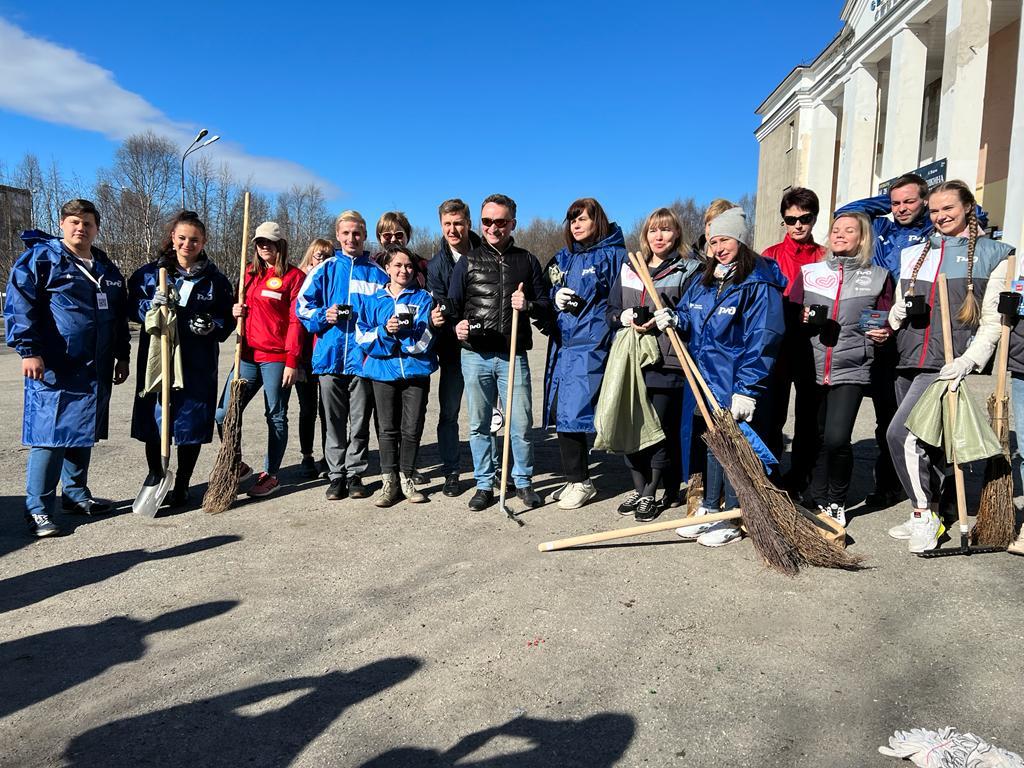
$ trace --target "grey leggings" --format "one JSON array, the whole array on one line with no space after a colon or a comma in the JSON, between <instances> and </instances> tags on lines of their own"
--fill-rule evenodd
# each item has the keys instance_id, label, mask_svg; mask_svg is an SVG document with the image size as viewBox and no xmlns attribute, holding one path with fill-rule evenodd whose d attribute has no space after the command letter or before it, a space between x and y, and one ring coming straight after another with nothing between
<instances>
[{"instance_id":1,"label":"grey leggings","mask_svg":"<svg viewBox=\"0 0 1024 768\"><path fill-rule=\"evenodd\" d=\"M896 396L899 406L888 428L886 435L896 472L904 489L915 508L926 509L939 503L947 461L942 450L921 442L904 426L909 414L927 387L937 379L937 371L900 370L895 381Z\"/></svg>"}]
</instances>

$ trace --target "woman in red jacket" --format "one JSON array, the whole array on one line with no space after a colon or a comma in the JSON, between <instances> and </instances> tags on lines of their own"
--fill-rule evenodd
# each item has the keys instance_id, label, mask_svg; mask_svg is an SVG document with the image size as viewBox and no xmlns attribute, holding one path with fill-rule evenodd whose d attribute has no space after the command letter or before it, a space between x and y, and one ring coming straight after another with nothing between
<instances>
[{"instance_id":1,"label":"woman in red jacket","mask_svg":"<svg viewBox=\"0 0 1024 768\"><path fill-rule=\"evenodd\" d=\"M233 306L233 316L244 318L244 337L239 376L247 381L242 401L243 410L262 385L264 392L268 430L268 447L263 470L247 493L251 496L268 496L280 487L277 476L287 445L287 406L292 385L297 381L302 355L305 332L293 310L306 274L288 262L287 243L278 224L266 221L257 228L254 239L255 253L245 276L245 303ZM231 380L229 376L216 418L219 426L223 423L229 398ZM243 462L238 480L244 480L252 474L251 468Z\"/></svg>"}]
</instances>

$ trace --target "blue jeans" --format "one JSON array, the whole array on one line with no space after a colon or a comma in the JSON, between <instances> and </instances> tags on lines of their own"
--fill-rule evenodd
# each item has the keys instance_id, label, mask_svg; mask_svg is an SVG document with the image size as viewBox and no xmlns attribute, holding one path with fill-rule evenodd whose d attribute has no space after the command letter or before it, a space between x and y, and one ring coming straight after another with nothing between
<instances>
[{"instance_id":1,"label":"blue jeans","mask_svg":"<svg viewBox=\"0 0 1024 768\"><path fill-rule=\"evenodd\" d=\"M719 499L724 495L724 510L738 508L739 504L735 492L726 477L723 468L712 452L708 449L706 463L706 470L704 480L704 495L702 506L713 512L719 510Z\"/></svg>"},{"instance_id":2,"label":"blue jeans","mask_svg":"<svg viewBox=\"0 0 1024 768\"><path fill-rule=\"evenodd\" d=\"M268 426L268 447L263 470L274 477L278 474L287 445L288 431L287 411L291 388L286 389L281 386L285 363L281 362L256 363L241 361L239 369L240 377L247 381L242 398L242 410L262 387L264 391L265 413ZM233 370L227 378L220 406L216 412L215 417L218 426L222 426L230 399L231 384L233 377Z\"/></svg>"},{"instance_id":3,"label":"blue jeans","mask_svg":"<svg viewBox=\"0 0 1024 768\"><path fill-rule=\"evenodd\" d=\"M56 490L59 480L62 486L63 496L76 503L82 503L92 497L87 486L87 479L92 447L71 448L34 446L30 450L27 464L26 479L26 511L31 514L43 514L52 516L56 509Z\"/></svg>"},{"instance_id":4,"label":"blue jeans","mask_svg":"<svg viewBox=\"0 0 1024 768\"><path fill-rule=\"evenodd\" d=\"M528 360L525 354L517 355L512 410L504 401L507 388L509 365L508 354L478 353L464 348L461 353L470 431L469 441L474 464L474 477L477 489L493 490L496 465L490 428L493 406L501 400L505 412L506 428L509 432L513 460L512 477L517 488L524 488L530 485L533 472L533 447L527 435L532 426L532 392Z\"/></svg>"}]
</instances>

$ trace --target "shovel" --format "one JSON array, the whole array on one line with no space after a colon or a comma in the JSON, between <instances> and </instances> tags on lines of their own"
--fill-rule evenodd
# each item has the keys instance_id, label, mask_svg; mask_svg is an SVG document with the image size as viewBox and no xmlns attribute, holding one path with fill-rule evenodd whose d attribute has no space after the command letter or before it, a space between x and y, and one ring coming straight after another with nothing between
<instances>
[{"instance_id":1,"label":"shovel","mask_svg":"<svg viewBox=\"0 0 1024 768\"><path fill-rule=\"evenodd\" d=\"M507 418L504 430L499 500L501 508L507 516L521 527L525 525L506 504L506 499L511 425L513 416L512 403L516 366L519 311L513 308L509 360L508 379L505 402L505 411ZM517 290L522 290L522 282Z\"/></svg>"},{"instance_id":2,"label":"shovel","mask_svg":"<svg viewBox=\"0 0 1024 768\"><path fill-rule=\"evenodd\" d=\"M171 387L170 374L170 352L168 328L168 309L165 305L160 308L163 318L163 327L160 340L161 346L161 437L162 477L153 485L144 484L132 506L132 511L149 518L155 518L160 507L174 483L174 473L169 469L170 453L170 391ZM167 269L161 268L159 272L159 285L162 293L167 294Z\"/></svg>"}]
</instances>

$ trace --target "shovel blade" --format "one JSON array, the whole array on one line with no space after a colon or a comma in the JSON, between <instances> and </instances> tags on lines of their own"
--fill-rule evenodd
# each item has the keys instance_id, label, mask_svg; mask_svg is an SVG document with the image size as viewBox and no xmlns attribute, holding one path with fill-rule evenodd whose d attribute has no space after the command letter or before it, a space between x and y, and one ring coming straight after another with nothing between
<instances>
[{"instance_id":1,"label":"shovel blade","mask_svg":"<svg viewBox=\"0 0 1024 768\"><path fill-rule=\"evenodd\" d=\"M145 517L152 518L156 517L160 507L173 485L174 481L173 471L167 470L159 482L152 486L143 486L132 505L132 511Z\"/></svg>"}]
</instances>

